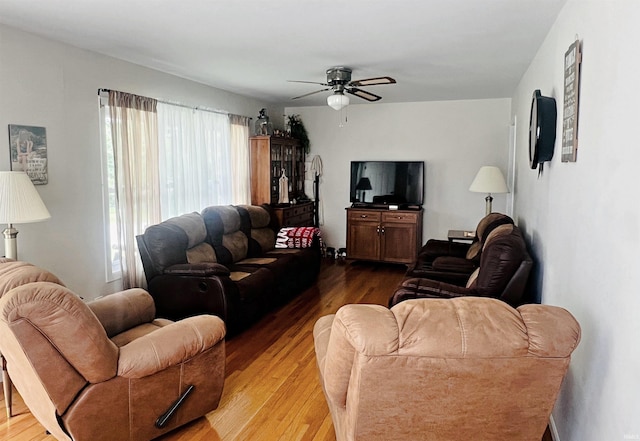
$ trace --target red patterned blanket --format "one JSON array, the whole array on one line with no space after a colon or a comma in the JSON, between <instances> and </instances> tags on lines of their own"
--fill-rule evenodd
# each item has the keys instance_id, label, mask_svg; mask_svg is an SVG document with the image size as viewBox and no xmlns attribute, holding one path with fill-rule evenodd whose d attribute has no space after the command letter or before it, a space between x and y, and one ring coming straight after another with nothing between
<instances>
[{"instance_id":1,"label":"red patterned blanket","mask_svg":"<svg viewBox=\"0 0 640 441\"><path fill-rule=\"evenodd\" d=\"M319 228L313 227L283 227L278 233L276 239L275 248L306 248L311 247L315 238L317 237L321 244L321 232Z\"/></svg>"}]
</instances>

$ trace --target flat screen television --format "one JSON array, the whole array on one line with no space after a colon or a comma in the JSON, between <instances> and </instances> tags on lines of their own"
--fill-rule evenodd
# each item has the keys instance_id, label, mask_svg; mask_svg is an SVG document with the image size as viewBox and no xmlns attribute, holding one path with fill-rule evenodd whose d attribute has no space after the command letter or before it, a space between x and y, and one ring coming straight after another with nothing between
<instances>
[{"instance_id":1,"label":"flat screen television","mask_svg":"<svg viewBox=\"0 0 640 441\"><path fill-rule=\"evenodd\" d=\"M423 204L424 190L424 171L425 165L423 161L352 161L350 176L350 200L354 206L367 206L378 207L390 205L397 205L401 208L417 208Z\"/></svg>"}]
</instances>

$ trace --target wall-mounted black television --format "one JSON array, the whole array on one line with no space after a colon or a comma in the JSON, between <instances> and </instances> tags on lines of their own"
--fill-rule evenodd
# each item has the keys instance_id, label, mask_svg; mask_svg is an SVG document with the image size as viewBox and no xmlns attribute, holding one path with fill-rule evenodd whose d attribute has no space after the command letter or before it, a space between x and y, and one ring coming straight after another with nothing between
<instances>
[{"instance_id":1,"label":"wall-mounted black television","mask_svg":"<svg viewBox=\"0 0 640 441\"><path fill-rule=\"evenodd\" d=\"M379 207L391 205L396 205L400 208L417 208L423 204L424 190L424 181L425 165L423 161L352 161L350 176L350 200L354 206L365 206Z\"/></svg>"}]
</instances>

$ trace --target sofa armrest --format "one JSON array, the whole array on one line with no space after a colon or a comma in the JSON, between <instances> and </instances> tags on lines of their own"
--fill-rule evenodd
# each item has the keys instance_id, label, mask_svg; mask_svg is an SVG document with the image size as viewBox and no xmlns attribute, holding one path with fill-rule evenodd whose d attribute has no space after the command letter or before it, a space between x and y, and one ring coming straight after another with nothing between
<instances>
[{"instance_id":1,"label":"sofa armrest","mask_svg":"<svg viewBox=\"0 0 640 441\"><path fill-rule=\"evenodd\" d=\"M404 280L391 297L389 303L389 308L405 300L419 298L452 298L466 296L482 296L473 288L468 288L447 283L429 279L421 278L410 278Z\"/></svg>"},{"instance_id":2,"label":"sofa armrest","mask_svg":"<svg viewBox=\"0 0 640 441\"><path fill-rule=\"evenodd\" d=\"M148 292L142 289L134 288L105 296L101 298L88 303L89 307L103 326L107 334L110 338L120 333L139 325L153 321L156 315L156 311L153 299Z\"/></svg>"},{"instance_id":3,"label":"sofa armrest","mask_svg":"<svg viewBox=\"0 0 640 441\"><path fill-rule=\"evenodd\" d=\"M219 317L208 315L201 315L192 317L173 323L141 337L120 348L120 352L118 364L118 376L129 378L141 378L158 372L186 361L220 343L224 344L225 331L225 325Z\"/></svg>"},{"instance_id":4,"label":"sofa armrest","mask_svg":"<svg viewBox=\"0 0 640 441\"><path fill-rule=\"evenodd\" d=\"M155 302L157 316L174 320L178 320L191 316L201 314L211 314L219 316L226 322L229 315L229 304L228 297L237 292L237 288L228 275L228 270L224 271L214 272L205 271L203 276L191 271L182 272L178 271L171 274L164 274L154 277L149 283L148 288Z\"/></svg>"},{"instance_id":5,"label":"sofa armrest","mask_svg":"<svg viewBox=\"0 0 640 441\"><path fill-rule=\"evenodd\" d=\"M169 275L190 276L206 277L211 276L229 276L230 272L226 266L216 263L199 263L195 264L175 264L164 269L163 274Z\"/></svg>"}]
</instances>

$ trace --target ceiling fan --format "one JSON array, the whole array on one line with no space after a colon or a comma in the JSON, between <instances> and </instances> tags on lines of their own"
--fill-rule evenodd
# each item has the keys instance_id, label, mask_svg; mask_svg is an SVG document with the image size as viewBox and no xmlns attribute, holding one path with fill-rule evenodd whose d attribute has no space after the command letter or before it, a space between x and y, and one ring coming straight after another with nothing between
<instances>
[{"instance_id":1,"label":"ceiling fan","mask_svg":"<svg viewBox=\"0 0 640 441\"><path fill-rule=\"evenodd\" d=\"M304 81L288 80L292 82L319 84L327 87L316 91L291 98L298 99L322 92L332 90L334 93L327 98L328 105L336 110L340 110L349 104L349 98L344 93L346 92L372 102L380 100L382 97L359 88L360 87L375 85L392 84L396 83L395 79L387 76L351 81L352 68L342 66L329 68L326 72L327 78L326 83L322 83L309 81Z\"/></svg>"}]
</instances>

